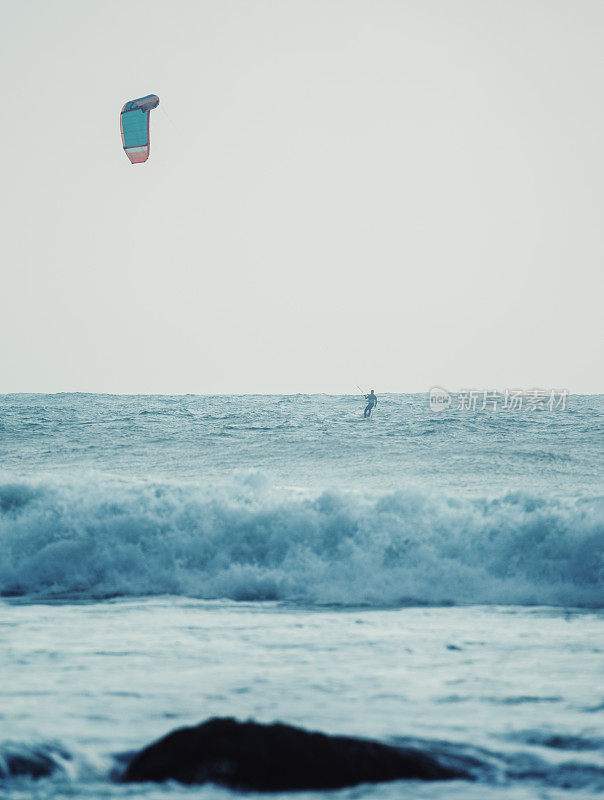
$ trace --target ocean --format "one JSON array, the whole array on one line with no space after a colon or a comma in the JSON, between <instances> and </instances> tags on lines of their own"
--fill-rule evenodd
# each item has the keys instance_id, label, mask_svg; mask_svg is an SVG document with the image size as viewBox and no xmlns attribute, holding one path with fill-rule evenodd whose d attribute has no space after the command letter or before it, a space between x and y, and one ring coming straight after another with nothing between
<instances>
[{"instance_id":1,"label":"ocean","mask_svg":"<svg viewBox=\"0 0 604 800\"><path fill-rule=\"evenodd\" d=\"M242 792L212 783L187 788L178 782L122 784L119 773L132 753L177 728L220 717L288 725L413 748L438 760L465 759L470 775L465 779L393 781L328 791L283 792L283 797L480 799L596 798L604 791L604 495L602 491L604 396L568 396L564 407L516 408L486 407L431 409L427 394L380 395L373 418L364 420L362 396L123 396L80 394L0 395L0 798L142 798L234 798Z\"/></svg>"}]
</instances>

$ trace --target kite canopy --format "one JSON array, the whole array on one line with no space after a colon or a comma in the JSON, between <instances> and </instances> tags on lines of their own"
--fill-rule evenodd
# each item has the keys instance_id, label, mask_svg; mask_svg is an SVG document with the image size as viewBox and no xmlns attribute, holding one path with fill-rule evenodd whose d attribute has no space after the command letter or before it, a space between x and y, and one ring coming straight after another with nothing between
<instances>
[{"instance_id":1,"label":"kite canopy","mask_svg":"<svg viewBox=\"0 0 604 800\"><path fill-rule=\"evenodd\" d=\"M121 110L120 123L123 147L132 164L145 162L148 158L150 149L149 122L150 110L156 108L159 103L159 97L152 94L126 103Z\"/></svg>"}]
</instances>

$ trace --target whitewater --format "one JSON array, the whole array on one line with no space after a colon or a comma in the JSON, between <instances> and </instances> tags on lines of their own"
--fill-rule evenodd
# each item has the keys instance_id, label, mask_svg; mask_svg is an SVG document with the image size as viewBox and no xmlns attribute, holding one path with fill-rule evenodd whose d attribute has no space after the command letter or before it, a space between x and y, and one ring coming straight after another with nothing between
<instances>
[{"instance_id":1,"label":"whitewater","mask_svg":"<svg viewBox=\"0 0 604 800\"><path fill-rule=\"evenodd\" d=\"M312 730L408 743L439 758L472 758L474 780L394 782L337 791L342 797L519 798L597 797L604 788L603 719L604 496L602 491L604 396L570 396L565 408L503 411L491 408L431 410L427 395L379 395L379 404L371 420L364 420L361 396L120 396L77 394L0 396L0 676L3 699L0 721L0 795L10 798L171 797L233 797L237 792L211 784L189 789L177 783L122 785L116 779L126 755L176 728L219 715L296 725Z\"/></svg>"}]
</instances>

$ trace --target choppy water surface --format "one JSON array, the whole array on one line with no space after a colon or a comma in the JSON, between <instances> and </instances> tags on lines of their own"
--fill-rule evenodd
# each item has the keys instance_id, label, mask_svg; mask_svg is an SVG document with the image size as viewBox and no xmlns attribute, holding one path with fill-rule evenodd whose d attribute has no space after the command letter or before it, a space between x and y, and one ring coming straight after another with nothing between
<instances>
[{"instance_id":1,"label":"choppy water surface","mask_svg":"<svg viewBox=\"0 0 604 800\"><path fill-rule=\"evenodd\" d=\"M320 730L409 743L436 754L451 748L473 755L479 767L475 782L367 786L335 793L349 797L480 798L596 797L603 789L603 604L602 398L570 397L566 411L498 414L494 412L430 412L425 396L383 396L374 420L363 422L361 400L349 397L199 397L17 396L0 398L0 774L11 752L31 761L42 754L58 765L53 776L37 780L13 775L0 778L0 794L9 797L232 797L219 787L121 786L110 781L117 753L135 749L178 726L221 715L289 723Z\"/></svg>"}]
</instances>

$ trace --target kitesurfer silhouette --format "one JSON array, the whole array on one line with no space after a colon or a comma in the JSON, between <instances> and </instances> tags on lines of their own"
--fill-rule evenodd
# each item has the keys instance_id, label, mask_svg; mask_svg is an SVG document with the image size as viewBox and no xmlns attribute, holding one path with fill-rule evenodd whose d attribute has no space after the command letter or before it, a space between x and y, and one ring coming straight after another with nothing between
<instances>
[{"instance_id":1,"label":"kitesurfer silhouette","mask_svg":"<svg viewBox=\"0 0 604 800\"><path fill-rule=\"evenodd\" d=\"M373 389L371 389L370 394L366 395L365 394L365 398L368 402L366 407L364 411L364 418L370 417L371 413L373 409L377 404L378 400L375 394Z\"/></svg>"}]
</instances>

